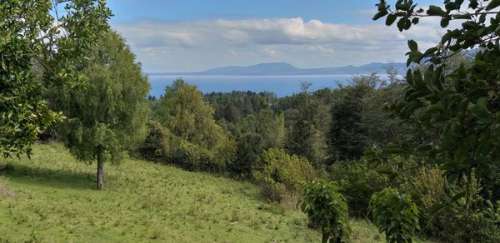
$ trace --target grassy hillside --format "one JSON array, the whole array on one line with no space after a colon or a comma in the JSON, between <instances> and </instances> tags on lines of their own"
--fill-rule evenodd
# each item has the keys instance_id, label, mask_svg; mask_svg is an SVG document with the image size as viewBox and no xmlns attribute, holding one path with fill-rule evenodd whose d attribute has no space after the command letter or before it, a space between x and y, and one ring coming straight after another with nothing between
<instances>
[{"instance_id":1,"label":"grassy hillside","mask_svg":"<svg viewBox=\"0 0 500 243\"><path fill-rule=\"evenodd\" d=\"M187 242L319 242L319 233L307 229L304 215L296 211L283 210L279 207L268 204L261 200L257 188L251 184L239 182L202 173L187 172L177 168L134 160L127 160L119 165L107 164L105 191L94 191L94 166L75 161L59 144L35 146L33 159L11 159L1 162L9 164L9 170L0 173L0 242L25 242L31 240L35 242ZM374 227L365 222L353 222L355 242L375 242L383 240Z\"/></svg>"}]
</instances>

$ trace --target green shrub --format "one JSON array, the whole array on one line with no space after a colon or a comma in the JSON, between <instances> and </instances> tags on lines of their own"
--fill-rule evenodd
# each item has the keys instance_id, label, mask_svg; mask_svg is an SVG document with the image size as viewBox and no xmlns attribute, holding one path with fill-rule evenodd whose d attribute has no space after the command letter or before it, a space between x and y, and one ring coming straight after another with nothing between
<instances>
[{"instance_id":1,"label":"green shrub","mask_svg":"<svg viewBox=\"0 0 500 243\"><path fill-rule=\"evenodd\" d=\"M235 149L234 143L227 137L222 136L209 148L192 143L171 133L170 130L157 123L151 123L148 135L144 143L139 149L140 152L144 158L151 160L177 164L185 168L192 170L202 170L216 172L220 172L226 169L228 163L233 160Z\"/></svg>"},{"instance_id":2,"label":"green shrub","mask_svg":"<svg viewBox=\"0 0 500 243\"><path fill-rule=\"evenodd\" d=\"M261 154L260 162L261 168L255 168L254 173L254 177L264 190L263 191L264 196L272 196L267 199L280 202L286 197L293 198L301 193L305 184L315 178L315 172L313 167L309 161L301 157L287 154L283 149L270 149Z\"/></svg>"},{"instance_id":3,"label":"green shrub","mask_svg":"<svg viewBox=\"0 0 500 243\"><path fill-rule=\"evenodd\" d=\"M373 221L381 231L385 233L387 241L390 243L411 243L417 229L419 229L419 218L418 220L419 211L415 203L411 199L410 195L401 194L397 189L391 188L387 188L382 191L375 193L370 201L370 207Z\"/></svg>"},{"instance_id":4,"label":"green shrub","mask_svg":"<svg viewBox=\"0 0 500 243\"><path fill-rule=\"evenodd\" d=\"M442 230L438 236L442 239L449 242L465 243L474 242L489 243L500 242L500 202L497 202L496 206L488 200L484 199L480 193L482 190L479 181L473 172L470 177L463 177L462 180L451 186L450 190L452 195L464 195L456 200L452 198L448 200L448 205L441 210L437 212L437 217L441 220Z\"/></svg>"},{"instance_id":5,"label":"green shrub","mask_svg":"<svg viewBox=\"0 0 500 243\"><path fill-rule=\"evenodd\" d=\"M338 192L338 188L332 183L312 182L305 187L302 206L302 210L308 215L309 219L313 225L317 225L322 230L322 242L335 242L337 243L349 241L350 230L348 216L348 208L345 198Z\"/></svg>"},{"instance_id":6,"label":"green shrub","mask_svg":"<svg viewBox=\"0 0 500 243\"><path fill-rule=\"evenodd\" d=\"M442 215L436 214L436 208L439 208L441 204L448 199L446 192L446 179L444 175L444 171L438 168L434 168L423 167L418 170L416 174L405 182L402 186L402 190L412 196L412 197L420 211L420 224L422 231L428 235L437 237L443 230L446 226L446 219Z\"/></svg>"},{"instance_id":7,"label":"green shrub","mask_svg":"<svg viewBox=\"0 0 500 243\"><path fill-rule=\"evenodd\" d=\"M346 197L349 207L350 214L356 216L363 217L368 214L368 208L370 199L373 193L380 191L389 186L389 176L380 173L376 170L369 167L367 162L359 162L353 162L337 163L330 167L330 173L331 177L340 187L340 192Z\"/></svg>"}]
</instances>

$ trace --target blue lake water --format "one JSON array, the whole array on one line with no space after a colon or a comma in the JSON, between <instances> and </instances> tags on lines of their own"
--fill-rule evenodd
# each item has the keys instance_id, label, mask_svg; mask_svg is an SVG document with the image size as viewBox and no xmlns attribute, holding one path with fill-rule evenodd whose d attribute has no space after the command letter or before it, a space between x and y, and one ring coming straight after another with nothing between
<instances>
[{"instance_id":1,"label":"blue lake water","mask_svg":"<svg viewBox=\"0 0 500 243\"><path fill-rule=\"evenodd\" d=\"M298 93L302 82L307 82L311 83L311 90L315 90L325 88L336 88L340 84L346 84L352 81L353 75L305 75L283 76L237 76L215 75L186 75L182 76L168 75L150 75L149 78L151 85L151 95L158 97L164 93L165 88L175 80L181 78L189 83L197 86L203 93L216 92L247 91L261 92L266 91L275 93L280 97Z\"/></svg>"}]
</instances>

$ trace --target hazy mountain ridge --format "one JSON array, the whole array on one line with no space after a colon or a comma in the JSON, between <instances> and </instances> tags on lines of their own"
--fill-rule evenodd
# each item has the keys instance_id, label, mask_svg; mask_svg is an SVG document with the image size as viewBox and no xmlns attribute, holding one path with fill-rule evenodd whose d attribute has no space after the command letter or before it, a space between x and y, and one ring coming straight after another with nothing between
<instances>
[{"instance_id":1,"label":"hazy mountain ridge","mask_svg":"<svg viewBox=\"0 0 500 243\"><path fill-rule=\"evenodd\" d=\"M168 73L150 73L150 75L257 75L261 76L268 75L329 75L352 74L386 73L387 70L392 68L396 70L401 74L407 72L406 64L402 63L373 63L357 66L350 65L348 66L333 67L317 68L299 68L287 63L263 63L249 66L231 66L215 68L200 72Z\"/></svg>"}]
</instances>

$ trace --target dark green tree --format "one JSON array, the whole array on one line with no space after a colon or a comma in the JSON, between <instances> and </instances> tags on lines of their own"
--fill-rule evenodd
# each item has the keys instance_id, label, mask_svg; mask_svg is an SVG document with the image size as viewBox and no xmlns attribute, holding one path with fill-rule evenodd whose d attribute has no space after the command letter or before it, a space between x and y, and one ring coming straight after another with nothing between
<instances>
[{"instance_id":1,"label":"dark green tree","mask_svg":"<svg viewBox=\"0 0 500 243\"><path fill-rule=\"evenodd\" d=\"M331 120L332 118L329 137L329 146L331 155L333 160L355 160L360 158L363 154L368 142L366 130L362 123L363 121L363 116L364 106L363 102L365 98L373 89L368 82L370 78L361 78L355 82L354 85L345 87L341 89L339 100L335 102L331 109Z\"/></svg>"},{"instance_id":2,"label":"dark green tree","mask_svg":"<svg viewBox=\"0 0 500 243\"><path fill-rule=\"evenodd\" d=\"M74 64L76 60L83 62L86 58L86 53L95 41L97 34L108 28L107 21L111 14L102 0L73 1L28 0L24 1L16 0L6 0L0 2L0 145L0 153L4 156L30 154L32 144L41 132L61 119L63 115L50 110L42 95L43 87L57 83L61 85L77 84L80 80L74 71ZM57 11L61 6L65 9L64 14L59 15Z\"/></svg>"},{"instance_id":3,"label":"dark green tree","mask_svg":"<svg viewBox=\"0 0 500 243\"><path fill-rule=\"evenodd\" d=\"M327 115L327 105L321 102L309 91L310 84L304 83L302 87L302 92L295 97L295 103L292 109L288 109L288 130L286 147L291 153L306 157L310 161L317 167L321 167L323 162L327 159L327 151L326 134L323 132L328 125L324 116Z\"/></svg>"},{"instance_id":4,"label":"dark green tree","mask_svg":"<svg viewBox=\"0 0 500 243\"><path fill-rule=\"evenodd\" d=\"M86 161L97 161L97 188L102 190L104 182L104 162L110 160L118 162L122 159L124 151L131 149L145 137L145 125L148 115L148 106L146 98L149 91L149 84L146 77L142 74L140 65L135 61L135 57L118 34L110 32L102 35L98 40L96 47L92 49L89 64L81 70L81 75L85 82L83 87L72 90L64 90L65 94L61 94L52 104L62 110L67 118L61 130L65 143L70 150L78 159Z\"/></svg>"}]
</instances>

